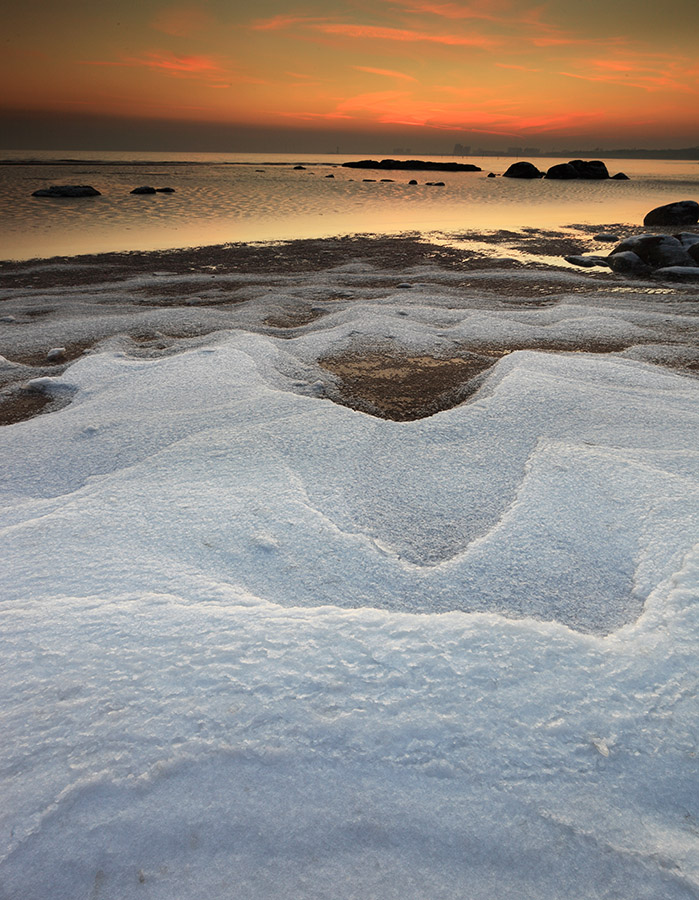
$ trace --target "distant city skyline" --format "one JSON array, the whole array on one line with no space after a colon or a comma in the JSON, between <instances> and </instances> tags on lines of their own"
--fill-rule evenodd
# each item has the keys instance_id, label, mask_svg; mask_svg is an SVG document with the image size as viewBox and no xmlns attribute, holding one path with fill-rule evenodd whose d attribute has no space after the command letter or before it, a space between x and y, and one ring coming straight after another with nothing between
<instances>
[{"instance_id":1,"label":"distant city skyline","mask_svg":"<svg viewBox=\"0 0 699 900\"><path fill-rule=\"evenodd\" d=\"M482 149L533 147L545 152L571 147L687 148L699 145L699 63L696 56L696 0L676 0L669 16L664 9L625 0L588 0L584 11L565 0L532 7L522 0L373 0L341 0L330 6L317 0L262 0L253 6L223 0L177 3L143 0L136 6L110 0L91 5L73 0L51 7L38 0L26 0L5 12L3 51L0 62L4 88L0 108L1 145L7 149L144 149L181 151L386 153L402 147L417 153L449 153L456 143Z\"/></svg>"}]
</instances>

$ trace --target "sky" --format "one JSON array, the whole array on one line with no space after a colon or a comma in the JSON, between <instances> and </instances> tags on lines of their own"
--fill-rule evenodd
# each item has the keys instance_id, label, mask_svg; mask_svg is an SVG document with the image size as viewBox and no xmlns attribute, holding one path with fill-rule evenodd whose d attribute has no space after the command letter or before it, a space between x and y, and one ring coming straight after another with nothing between
<instances>
[{"instance_id":1,"label":"sky","mask_svg":"<svg viewBox=\"0 0 699 900\"><path fill-rule=\"evenodd\" d=\"M644 4L634 0L554 0L541 4L527 0L255 0L211 0L185 4L146 0L12 0L2 14L0 146L11 148L135 149L351 152L405 150L450 153L457 142L473 148L538 147L542 149L643 147L675 148L699 145L699 16L695 0L674 0L670 15L663 4Z\"/></svg>"}]
</instances>

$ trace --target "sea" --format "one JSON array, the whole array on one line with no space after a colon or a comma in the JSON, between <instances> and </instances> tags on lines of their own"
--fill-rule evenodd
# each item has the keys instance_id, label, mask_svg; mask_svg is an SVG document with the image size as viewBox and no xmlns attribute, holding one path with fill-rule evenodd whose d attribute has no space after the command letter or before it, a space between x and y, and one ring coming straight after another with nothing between
<instances>
[{"instance_id":1,"label":"sea","mask_svg":"<svg viewBox=\"0 0 699 900\"><path fill-rule=\"evenodd\" d=\"M629 181L560 181L489 178L490 173L500 176L514 160L509 157L470 158L429 156L433 160L468 162L481 167L481 172L434 172L374 171L343 168L342 163L368 156L262 154L0 150L0 260L21 260L120 251L159 250L240 242L264 242L354 234L448 234L529 228L556 229L572 225L640 224L650 208L673 201L699 198L699 161L618 159L606 160L611 175L624 171ZM33 191L55 184L89 184L101 192L99 197L74 199L35 198ZM133 196L130 191L142 185L173 188L173 192ZM563 159L538 157L532 160L542 171Z\"/></svg>"}]
</instances>

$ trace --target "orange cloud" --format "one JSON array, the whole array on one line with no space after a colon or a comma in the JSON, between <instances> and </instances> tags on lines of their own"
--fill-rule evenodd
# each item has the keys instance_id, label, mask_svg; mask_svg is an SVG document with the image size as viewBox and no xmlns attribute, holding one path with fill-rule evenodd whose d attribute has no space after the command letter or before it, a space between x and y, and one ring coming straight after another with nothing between
<instances>
[{"instance_id":1,"label":"orange cloud","mask_svg":"<svg viewBox=\"0 0 699 900\"><path fill-rule=\"evenodd\" d=\"M578 61L576 67L582 71L563 71L558 73L566 77L593 82L599 82L635 88L650 92L667 91L698 94L697 77L699 69L694 60L683 59L667 55L649 56L645 54L637 59L630 57L615 59L587 59Z\"/></svg>"},{"instance_id":2,"label":"orange cloud","mask_svg":"<svg viewBox=\"0 0 699 900\"><path fill-rule=\"evenodd\" d=\"M255 21L250 27L255 30L266 31L284 30L297 25L307 25L324 21L324 18L282 14L269 18Z\"/></svg>"},{"instance_id":3,"label":"orange cloud","mask_svg":"<svg viewBox=\"0 0 699 900\"><path fill-rule=\"evenodd\" d=\"M365 66L357 66L352 66L355 70L377 75L401 79L410 81L417 82L417 79L410 75L397 71Z\"/></svg>"},{"instance_id":4,"label":"orange cloud","mask_svg":"<svg viewBox=\"0 0 699 900\"><path fill-rule=\"evenodd\" d=\"M467 46L490 49L501 44L499 40L480 34L465 35L435 34L427 32L395 28L355 24L337 24L327 23L314 25L313 28L327 34L363 39L405 42L424 42L440 44L451 46Z\"/></svg>"}]
</instances>

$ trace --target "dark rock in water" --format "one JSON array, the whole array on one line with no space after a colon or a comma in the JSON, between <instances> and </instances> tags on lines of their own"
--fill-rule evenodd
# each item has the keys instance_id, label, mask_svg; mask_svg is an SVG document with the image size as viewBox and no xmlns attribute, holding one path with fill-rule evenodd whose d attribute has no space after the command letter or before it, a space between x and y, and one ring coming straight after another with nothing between
<instances>
[{"instance_id":1,"label":"dark rock in water","mask_svg":"<svg viewBox=\"0 0 699 900\"><path fill-rule=\"evenodd\" d=\"M486 176L489 178L495 178L496 176L496 174L492 172L491 172Z\"/></svg>"},{"instance_id":2,"label":"dark rock in water","mask_svg":"<svg viewBox=\"0 0 699 900\"><path fill-rule=\"evenodd\" d=\"M653 269L674 266L694 266L694 261L680 241L675 237L668 235L641 234L629 237L620 243L610 254L610 262L615 255L629 251L637 255L645 265Z\"/></svg>"},{"instance_id":3,"label":"dark rock in water","mask_svg":"<svg viewBox=\"0 0 699 900\"><path fill-rule=\"evenodd\" d=\"M417 180L413 179L412 179L407 183L410 185L416 185L418 184Z\"/></svg>"},{"instance_id":4,"label":"dark rock in water","mask_svg":"<svg viewBox=\"0 0 699 900\"><path fill-rule=\"evenodd\" d=\"M524 161L519 161L512 164L503 175L503 177L530 179L540 178L544 175L539 169L530 162Z\"/></svg>"},{"instance_id":5,"label":"dark rock in water","mask_svg":"<svg viewBox=\"0 0 699 900\"><path fill-rule=\"evenodd\" d=\"M619 241L619 236L611 233L600 233L593 236L593 240L600 242L606 242L610 243Z\"/></svg>"},{"instance_id":6,"label":"dark rock in water","mask_svg":"<svg viewBox=\"0 0 699 900\"><path fill-rule=\"evenodd\" d=\"M372 160L351 161L342 164L343 167L370 169L399 170L410 171L447 171L451 172L462 171L482 171L480 167L470 164L451 162L442 162L418 160L404 160L384 159L380 161Z\"/></svg>"},{"instance_id":7,"label":"dark rock in water","mask_svg":"<svg viewBox=\"0 0 699 900\"><path fill-rule=\"evenodd\" d=\"M651 273L651 268L643 262L637 254L631 251L622 251L609 256L608 261L609 266L615 273L629 275L647 275Z\"/></svg>"},{"instance_id":8,"label":"dark rock in water","mask_svg":"<svg viewBox=\"0 0 699 900\"><path fill-rule=\"evenodd\" d=\"M162 188L157 188L155 189L157 193L174 193L175 189L171 187L160 187Z\"/></svg>"},{"instance_id":9,"label":"dark rock in water","mask_svg":"<svg viewBox=\"0 0 699 900\"><path fill-rule=\"evenodd\" d=\"M547 171L544 177L547 179L564 180L576 179L580 177L576 168L571 165L571 163L561 163L550 167Z\"/></svg>"},{"instance_id":10,"label":"dark rock in water","mask_svg":"<svg viewBox=\"0 0 699 900\"><path fill-rule=\"evenodd\" d=\"M691 225L699 222L699 202L688 200L684 200L664 205L653 209L644 218L643 225Z\"/></svg>"},{"instance_id":11,"label":"dark rock in water","mask_svg":"<svg viewBox=\"0 0 699 900\"><path fill-rule=\"evenodd\" d=\"M361 181L365 182L369 182L373 183L376 182L376 179L372 179L366 178Z\"/></svg>"},{"instance_id":12,"label":"dark rock in water","mask_svg":"<svg viewBox=\"0 0 699 900\"><path fill-rule=\"evenodd\" d=\"M588 161L580 160L573 160L569 163L578 173L578 177L582 179L593 180L609 179L609 173L604 162L597 160Z\"/></svg>"},{"instance_id":13,"label":"dark rock in water","mask_svg":"<svg viewBox=\"0 0 699 900\"><path fill-rule=\"evenodd\" d=\"M328 174L324 177L330 179L334 179L334 174Z\"/></svg>"},{"instance_id":14,"label":"dark rock in water","mask_svg":"<svg viewBox=\"0 0 699 900\"><path fill-rule=\"evenodd\" d=\"M626 173L620 172L618 173L617 173L613 176L611 176L611 180L630 180L628 175L624 174Z\"/></svg>"},{"instance_id":15,"label":"dark rock in water","mask_svg":"<svg viewBox=\"0 0 699 900\"><path fill-rule=\"evenodd\" d=\"M48 188L40 189L33 192L31 196L40 197L84 197L101 196L100 192L91 186L85 185L53 185Z\"/></svg>"},{"instance_id":16,"label":"dark rock in water","mask_svg":"<svg viewBox=\"0 0 699 900\"><path fill-rule=\"evenodd\" d=\"M384 179L380 179L381 183L394 183L394 181L395 180L386 178Z\"/></svg>"},{"instance_id":17,"label":"dark rock in water","mask_svg":"<svg viewBox=\"0 0 699 900\"><path fill-rule=\"evenodd\" d=\"M305 170L306 168L305 166L301 165L296 165L295 167L294 165L294 170Z\"/></svg>"},{"instance_id":18,"label":"dark rock in water","mask_svg":"<svg viewBox=\"0 0 699 900\"><path fill-rule=\"evenodd\" d=\"M130 192L131 194L142 195L150 195L156 193L156 189L150 186L142 186L134 189Z\"/></svg>"},{"instance_id":19,"label":"dark rock in water","mask_svg":"<svg viewBox=\"0 0 699 900\"><path fill-rule=\"evenodd\" d=\"M696 264L699 264L699 242L694 244L687 248L688 255L691 257Z\"/></svg>"},{"instance_id":20,"label":"dark rock in water","mask_svg":"<svg viewBox=\"0 0 699 900\"><path fill-rule=\"evenodd\" d=\"M607 258L590 255L591 256L581 255L574 255L564 257L565 260L570 263L582 267L589 268L597 266L609 267L609 262Z\"/></svg>"},{"instance_id":21,"label":"dark rock in water","mask_svg":"<svg viewBox=\"0 0 699 900\"><path fill-rule=\"evenodd\" d=\"M426 182L425 184L428 186L445 186L445 184L442 180L438 182Z\"/></svg>"}]
</instances>

